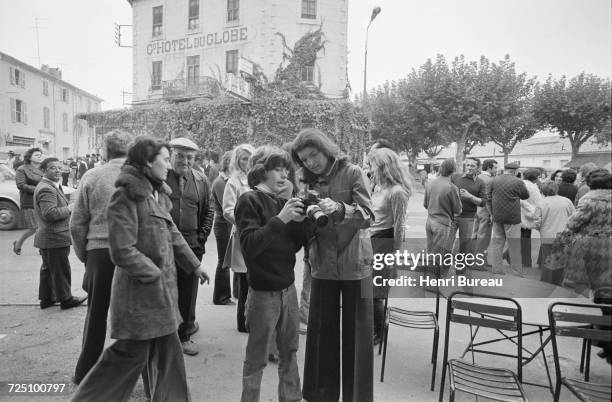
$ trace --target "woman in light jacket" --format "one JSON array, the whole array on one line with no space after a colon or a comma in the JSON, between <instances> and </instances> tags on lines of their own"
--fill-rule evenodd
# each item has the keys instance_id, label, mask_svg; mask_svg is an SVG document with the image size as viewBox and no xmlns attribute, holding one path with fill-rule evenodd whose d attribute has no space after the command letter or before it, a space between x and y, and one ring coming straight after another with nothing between
<instances>
[{"instance_id":1,"label":"woman in light jacket","mask_svg":"<svg viewBox=\"0 0 612 402\"><path fill-rule=\"evenodd\" d=\"M359 167L348 162L347 158L340 153L338 146L319 130L310 128L300 132L294 141L292 149L292 158L303 168L302 179L308 190L317 192L319 197L318 207L329 217L327 225L316 229L308 247L312 278L304 371L303 398L309 401L338 401L341 383L343 401L373 401L373 343L372 271L372 248L368 228L373 217L368 180L365 174Z\"/></svg>"},{"instance_id":2,"label":"woman in light jacket","mask_svg":"<svg viewBox=\"0 0 612 402\"><path fill-rule=\"evenodd\" d=\"M169 212L172 206L169 196L170 188L164 183L170 164L170 155L168 147L144 136L129 149L127 159L116 182L116 189L108 205L109 244L111 257L116 266L111 295L111 338L118 339L103 354L82 382L73 398L74 401L127 401L141 373L145 382L145 392L151 401L186 401L190 399L187 383L182 348L177 333L181 318L178 308L178 296L175 261L201 278L201 282L208 281L208 275L200 268L200 263L173 222Z\"/></svg>"},{"instance_id":3,"label":"woman in light jacket","mask_svg":"<svg viewBox=\"0 0 612 402\"><path fill-rule=\"evenodd\" d=\"M238 283L237 290L238 294L237 317L237 328L239 332L248 332L245 325L245 304L248 291L248 285L246 273L246 268L240 247L239 241L236 230L236 225L234 209L239 196L250 189L247 179L248 165L249 159L256 149L249 144L242 144L237 146L233 149L230 161L229 178L225 187L223 197L223 215L226 220L233 225L232 230L230 245L232 249L228 249L226 253L226 260L235 273L234 278L234 287Z\"/></svg>"}]
</instances>

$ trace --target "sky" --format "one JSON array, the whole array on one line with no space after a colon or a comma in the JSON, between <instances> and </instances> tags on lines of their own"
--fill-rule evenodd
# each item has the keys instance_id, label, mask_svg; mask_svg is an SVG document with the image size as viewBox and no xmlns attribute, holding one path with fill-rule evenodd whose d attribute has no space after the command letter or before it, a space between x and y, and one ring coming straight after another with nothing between
<instances>
[{"instance_id":1,"label":"sky","mask_svg":"<svg viewBox=\"0 0 612 402\"><path fill-rule=\"evenodd\" d=\"M372 23L369 31L367 87L371 88L391 80L401 79L428 59L442 53L449 62L461 53L469 60L477 61L482 54L492 61L500 61L507 53L515 63L518 72L526 72L542 81L550 74L557 78L563 75L571 77L583 71L608 78L612 75L612 47L611 8L609 0L349 0L348 50L348 76L354 94L363 91L363 75L365 35L372 8L378 4L382 11ZM118 48L114 42L114 23L131 24L131 8L127 0L0 0L0 51L34 66L39 66L35 25L38 20L40 63L61 67L64 80L104 99L103 110L123 107L122 91L132 91L132 65L131 48Z\"/></svg>"}]
</instances>

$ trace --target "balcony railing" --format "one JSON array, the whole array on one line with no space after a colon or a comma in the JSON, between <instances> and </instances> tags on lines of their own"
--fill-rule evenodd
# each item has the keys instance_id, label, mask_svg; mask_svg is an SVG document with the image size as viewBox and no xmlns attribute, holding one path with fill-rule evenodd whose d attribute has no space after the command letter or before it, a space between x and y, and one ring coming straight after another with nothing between
<instances>
[{"instance_id":1,"label":"balcony railing","mask_svg":"<svg viewBox=\"0 0 612 402\"><path fill-rule=\"evenodd\" d=\"M195 79L178 79L166 81L162 81L163 98L171 98L175 99L180 98L211 97L219 96L221 89L219 82L215 79L207 76L195 77Z\"/></svg>"}]
</instances>

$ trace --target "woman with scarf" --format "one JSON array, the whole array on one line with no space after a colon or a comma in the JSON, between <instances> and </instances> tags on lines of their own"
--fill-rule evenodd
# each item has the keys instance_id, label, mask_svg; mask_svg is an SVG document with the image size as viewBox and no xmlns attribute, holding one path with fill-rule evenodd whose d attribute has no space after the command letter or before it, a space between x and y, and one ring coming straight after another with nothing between
<instances>
[{"instance_id":1,"label":"woman with scarf","mask_svg":"<svg viewBox=\"0 0 612 402\"><path fill-rule=\"evenodd\" d=\"M117 340L103 352L102 356L81 383L74 397L73 401L127 401L138 379L142 372L147 397L153 400L186 401L190 399L181 345L177 333L181 318L178 308L178 294L176 276L175 260L201 278L201 283L208 282L208 276L202 269L198 260L178 230L169 213L172 204L169 197L170 189L164 182L170 165L170 154L168 146L157 142L153 138L143 137L136 141L128 151L127 159L116 182L117 188L111 198L108 208L109 246L111 257L116 266L111 295L111 337Z\"/></svg>"}]
</instances>

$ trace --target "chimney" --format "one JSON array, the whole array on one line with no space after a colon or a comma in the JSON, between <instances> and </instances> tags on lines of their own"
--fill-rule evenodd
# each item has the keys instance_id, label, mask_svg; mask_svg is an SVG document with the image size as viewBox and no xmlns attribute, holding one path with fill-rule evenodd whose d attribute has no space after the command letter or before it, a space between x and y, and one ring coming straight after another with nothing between
<instances>
[{"instance_id":1,"label":"chimney","mask_svg":"<svg viewBox=\"0 0 612 402\"><path fill-rule=\"evenodd\" d=\"M51 75L55 78L60 80L62 79L62 75L61 70L59 67L54 68L50 67L46 64L41 65L41 70L46 73Z\"/></svg>"}]
</instances>

